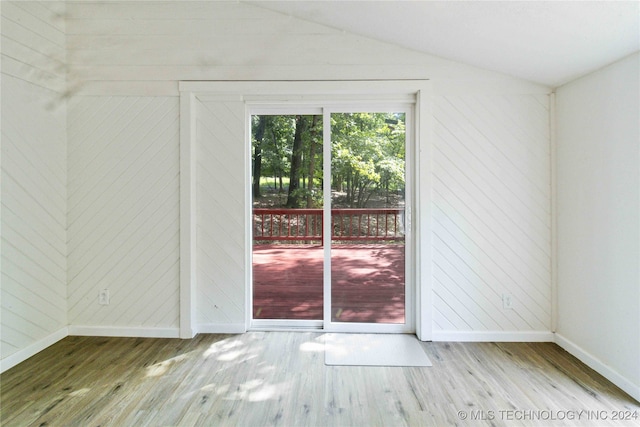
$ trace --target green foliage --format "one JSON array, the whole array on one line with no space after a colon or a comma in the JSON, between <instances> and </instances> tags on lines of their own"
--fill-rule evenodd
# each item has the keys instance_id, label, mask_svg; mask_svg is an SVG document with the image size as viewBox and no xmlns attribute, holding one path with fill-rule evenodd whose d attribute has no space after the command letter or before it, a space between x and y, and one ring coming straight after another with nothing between
<instances>
[{"instance_id":1,"label":"green foliage","mask_svg":"<svg viewBox=\"0 0 640 427\"><path fill-rule=\"evenodd\" d=\"M405 185L405 113L332 113L331 118L332 152L332 187L334 191L345 195L347 204L352 207L364 207L372 195L386 195L403 192ZM254 162L260 161L260 177L270 177L281 186L279 190L284 191L291 172L293 144L296 127L296 116L290 115L252 116L252 141L254 152ZM320 116L301 116L305 131L302 135L302 159L297 175L302 182L289 196L297 207L322 206L322 122ZM260 142L255 138L262 120L263 132Z\"/></svg>"},{"instance_id":2,"label":"green foliage","mask_svg":"<svg viewBox=\"0 0 640 427\"><path fill-rule=\"evenodd\" d=\"M295 116L252 116L252 144L254 151L257 143L256 138L256 131L260 120L266 120L266 127L264 136L261 144L262 158L262 176L287 177L290 166L293 136L295 129Z\"/></svg>"},{"instance_id":3,"label":"green foliage","mask_svg":"<svg viewBox=\"0 0 640 427\"><path fill-rule=\"evenodd\" d=\"M404 190L405 148L405 121L404 114L388 113L339 113L331 115L332 137L332 169L334 190L340 191L345 190L348 202L354 207L364 207L372 195L376 193Z\"/></svg>"},{"instance_id":4,"label":"green foliage","mask_svg":"<svg viewBox=\"0 0 640 427\"><path fill-rule=\"evenodd\" d=\"M299 188L294 191L294 199L297 201L296 208L318 208L323 206L323 193L321 189L316 189L310 190L307 188ZM307 203L310 199L311 203Z\"/></svg>"}]
</instances>

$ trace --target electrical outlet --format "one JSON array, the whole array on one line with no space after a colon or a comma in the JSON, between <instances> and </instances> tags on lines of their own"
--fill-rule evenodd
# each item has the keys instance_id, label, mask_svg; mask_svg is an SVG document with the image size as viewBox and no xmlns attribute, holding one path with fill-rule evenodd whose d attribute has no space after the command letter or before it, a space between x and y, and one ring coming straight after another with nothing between
<instances>
[{"instance_id":1,"label":"electrical outlet","mask_svg":"<svg viewBox=\"0 0 640 427\"><path fill-rule=\"evenodd\" d=\"M102 305L109 305L110 296L109 291L108 289L104 289L99 292L99 304Z\"/></svg>"},{"instance_id":2,"label":"electrical outlet","mask_svg":"<svg viewBox=\"0 0 640 427\"><path fill-rule=\"evenodd\" d=\"M507 293L503 294L502 295L503 309L513 309L512 300L512 298L510 294L505 294Z\"/></svg>"}]
</instances>

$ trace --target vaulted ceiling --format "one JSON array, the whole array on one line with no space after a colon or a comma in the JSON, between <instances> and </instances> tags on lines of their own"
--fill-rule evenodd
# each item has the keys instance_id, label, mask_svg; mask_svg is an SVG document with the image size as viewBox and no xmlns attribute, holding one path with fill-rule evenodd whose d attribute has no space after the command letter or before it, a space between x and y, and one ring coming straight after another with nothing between
<instances>
[{"instance_id":1,"label":"vaulted ceiling","mask_svg":"<svg viewBox=\"0 0 640 427\"><path fill-rule=\"evenodd\" d=\"M534 82L556 87L609 64L640 50L640 1L369 1L306 1L248 1L252 4L355 34L372 38L433 55L500 72Z\"/></svg>"}]
</instances>

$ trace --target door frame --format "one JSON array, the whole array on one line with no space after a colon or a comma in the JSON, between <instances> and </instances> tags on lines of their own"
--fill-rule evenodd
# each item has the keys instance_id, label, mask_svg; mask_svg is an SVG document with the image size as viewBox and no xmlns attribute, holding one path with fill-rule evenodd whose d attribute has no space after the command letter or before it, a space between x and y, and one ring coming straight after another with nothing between
<instances>
[{"instance_id":1,"label":"door frame","mask_svg":"<svg viewBox=\"0 0 640 427\"><path fill-rule=\"evenodd\" d=\"M249 263L249 276L247 296L249 300L248 317L248 328L252 330L314 329L329 332L396 333L412 333L416 332L415 321L415 297L416 279L414 273L415 254L414 234L412 217L414 200L415 164L415 102L398 102L354 101L340 103L341 99L331 98L331 103L323 102L299 105L295 100L291 102L283 101L270 105L247 103L247 115L246 119L249 123L249 130L246 136L247 151L251 154L252 134L250 127L252 116L259 115L285 116L304 115L312 115L321 116L323 120L323 151L324 199L323 208L324 212L323 235L331 235L331 212L332 207L331 187L331 159L332 137L330 121L332 114L367 112L376 113L401 112L405 114L405 227L406 231L404 244L405 298L404 302L405 320L403 324L391 323L338 322L332 321L332 278L331 259L332 239L327 239L323 247L323 318L319 320L273 319L253 319L253 263ZM252 219L253 197L249 194L250 199L247 205L247 215ZM249 185L253 179L253 168L249 166L245 180ZM253 256L253 237L251 243L249 259Z\"/></svg>"},{"instance_id":2,"label":"door frame","mask_svg":"<svg viewBox=\"0 0 640 427\"><path fill-rule=\"evenodd\" d=\"M336 105L364 101L387 103L409 101L415 104L414 149L414 197L412 217L414 236L414 274L415 289L414 320L416 336L425 342L432 339L432 298L431 197L431 171L432 120L431 107L432 89L429 80L359 80L355 81L223 81L179 82L181 119L180 146L181 157L180 180L181 205L180 274L180 337L192 338L198 331L195 301L196 296L197 244L195 240L196 216L196 175L195 171L196 141L196 111L194 98L215 100L230 99L245 102L245 110L250 106L282 104L294 102L299 105L316 104L320 101ZM245 265L247 282L245 292L246 309L245 330L249 328L250 311L249 278L250 265ZM247 151L244 175L250 174L251 159ZM250 212L250 194L247 190L245 198ZM251 257L246 257L246 264L251 263ZM245 125L245 136L250 129ZM248 242L251 233L246 233ZM250 250L250 241L246 250Z\"/></svg>"}]
</instances>

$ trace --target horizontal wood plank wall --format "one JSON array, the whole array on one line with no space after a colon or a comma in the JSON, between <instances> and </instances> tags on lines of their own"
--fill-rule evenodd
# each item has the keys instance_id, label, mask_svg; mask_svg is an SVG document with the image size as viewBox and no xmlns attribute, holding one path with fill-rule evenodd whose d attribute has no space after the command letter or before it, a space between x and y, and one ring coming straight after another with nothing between
<instances>
[{"instance_id":1,"label":"horizontal wood plank wall","mask_svg":"<svg viewBox=\"0 0 640 427\"><path fill-rule=\"evenodd\" d=\"M548 97L544 95L498 95L477 94L462 96L439 96L434 99L435 132L433 186L433 244L434 328L439 331L550 331L551 308L550 219L550 154L548 118ZM502 294L511 295L513 309L503 309Z\"/></svg>"},{"instance_id":2,"label":"horizontal wood plank wall","mask_svg":"<svg viewBox=\"0 0 640 427\"><path fill-rule=\"evenodd\" d=\"M58 15L60 5L53 3L3 2L1 7L2 53L2 145L1 149L2 189L1 222L2 306L0 316L2 369L7 368L7 357L39 350L50 343L53 335L60 339L60 331L67 326L66 279L67 262L66 257L66 110L61 92L65 76L61 63L64 59L64 21L52 18ZM10 365L20 362L12 359Z\"/></svg>"},{"instance_id":3,"label":"horizontal wood plank wall","mask_svg":"<svg viewBox=\"0 0 640 427\"><path fill-rule=\"evenodd\" d=\"M71 90L94 90L98 87L111 93L125 89L146 93L151 88L177 93L177 80L303 80L437 78L453 79L518 80L506 76L352 34L240 2L128 1L124 2L71 2L67 8L67 58Z\"/></svg>"},{"instance_id":4,"label":"horizontal wood plank wall","mask_svg":"<svg viewBox=\"0 0 640 427\"><path fill-rule=\"evenodd\" d=\"M197 102L197 122L196 126L197 160L196 220L197 224L197 266L196 321L200 328L210 332L217 331L229 332L244 325L245 319L246 236L245 221L245 144L244 137L245 109L244 102L240 101Z\"/></svg>"},{"instance_id":5,"label":"horizontal wood plank wall","mask_svg":"<svg viewBox=\"0 0 640 427\"><path fill-rule=\"evenodd\" d=\"M143 328L177 328L179 308L179 105L177 97L77 97L69 106L68 131L69 169L68 192L68 251L69 321L72 326L105 326ZM98 301L99 291L107 288L110 293L110 305L100 305Z\"/></svg>"}]
</instances>

